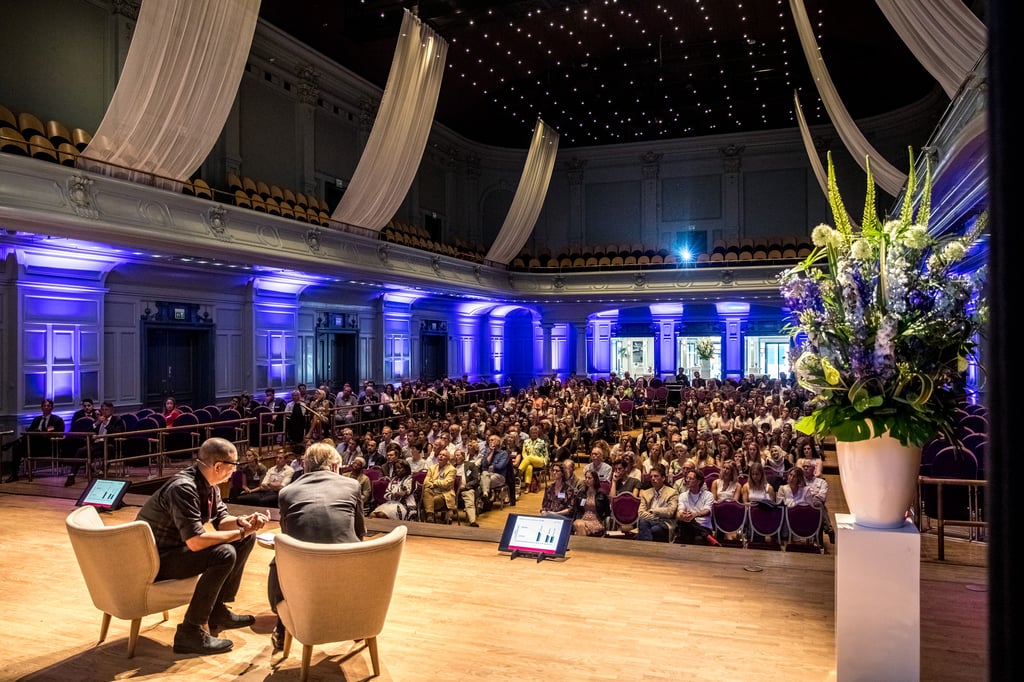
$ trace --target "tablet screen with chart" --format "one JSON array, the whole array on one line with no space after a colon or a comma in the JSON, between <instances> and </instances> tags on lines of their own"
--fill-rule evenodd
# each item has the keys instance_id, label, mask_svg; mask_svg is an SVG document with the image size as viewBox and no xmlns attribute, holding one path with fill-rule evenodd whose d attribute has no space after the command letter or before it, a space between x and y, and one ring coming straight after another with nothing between
<instances>
[{"instance_id":1,"label":"tablet screen with chart","mask_svg":"<svg viewBox=\"0 0 1024 682\"><path fill-rule=\"evenodd\" d=\"M115 510L120 508L123 498L129 487L129 481L101 479L94 479L87 486L77 501L77 506L90 505L102 510Z\"/></svg>"},{"instance_id":2,"label":"tablet screen with chart","mask_svg":"<svg viewBox=\"0 0 1024 682\"><path fill-rule=\"evenodd\" d=\"M564 557L572 527L570 520L555 516L535 516L510 514L507 519L499 545L499 551L514 551Z\"/></svg>"}]
</instances>

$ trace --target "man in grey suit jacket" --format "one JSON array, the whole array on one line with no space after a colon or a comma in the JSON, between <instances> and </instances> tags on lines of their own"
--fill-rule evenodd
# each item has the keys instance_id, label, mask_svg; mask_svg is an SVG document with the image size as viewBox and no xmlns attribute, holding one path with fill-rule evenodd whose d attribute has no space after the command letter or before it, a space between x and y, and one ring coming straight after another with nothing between
<instances>
[{"instance_id":1,"label":"man in grey suit jacket","mask_svg":"<svg viewBox=\"0 0 1024 682\"><path fill-rule=\"evenodd\" d=\"M660 541L665 542L669 541L669 530L674 521L678 504L678 492L673 488L665 484L667 475L663 464L655 464L650 473L651 487L641 491L640 496L641 502L638 521L637 540Z\"/></svg>"},{"instance_id":2,"label":"man in grey suit jacket","mask_svg":"<svg viewBox=\"0 0 1024 682\"><path fill-rule=\"evenodd\" d=\"M329 544L361 541L365 531L360 485L356 480L340 475L341 456L330 444L319 442L307 447L304 456L304 472L302 476L281 490L278 499L282 532L298 540ZM268 577L268 597L272 610L276 613L278 604L283 598L277 574L276 565L272 560ZM285 629L279 618L272 634L272 643L275 653L283 648Z\"/></svg>"}]
</instances>

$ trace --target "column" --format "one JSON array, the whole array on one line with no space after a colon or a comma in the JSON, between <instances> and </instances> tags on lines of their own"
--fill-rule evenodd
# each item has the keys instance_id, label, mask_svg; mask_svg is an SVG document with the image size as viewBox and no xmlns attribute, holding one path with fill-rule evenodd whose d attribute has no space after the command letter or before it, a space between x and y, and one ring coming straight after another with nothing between
<instances>
[{"instance_id":1,"label":"column","mask_svg":"<svg viewBox=\"0 0 1024 682\"><path fill-rule=\"evenodd\" d=\"M297 137L301 146L298 156L301 169L301 184L304 193L318 194L317 183L315 175L316 143L315 114L321 94L318 80L320 75L311 65L301 65L297 72L297 90L299 99L296 119L297 125Z\"/></svg>"},{"instance_id":2,"label":"column","mask_svg":"<svg viewBox=\"0 0 1024 682\"><path fill-rule=\"evenodd\" d=\"M541 327L543 338L542 358L543 366L542 374L548 377L552 372L552 330L554 325L550 322L542 322Z\"/></svg>"},{"instance_id":3,"label":"column","mask_svg":"<svg viewBox=\"0 0 1024 682\"><path fill-rule=\"evenodd\" d=\"M469 241L480 245L485 252L489 249L490 244L483 244L483 227L480 222L479 211L479 184L481 169L479 156L473 153L468 153L464 160L465 178L465 191L464 195L468 200L460 202L463 214L459 217L465 230Z\"/></svg>"},{"instance_id":4,"label":"column","mask_svg":"<svg viewBox=\"0 0 1024 682\"><path fill-rule=\"evenodd\" d=\"M719 150L722 156L723 180L723 216L722 229L724 239L739 237L739 229L741 221L740 172L742 154L745 148L731 144Z\"/></svg>"},{"instance_id":5,"label":"column","mask_svg":"<svg viewBox=\"0 0 1024 682\"><path fill-rule=\"evenodd\" d=\"M641 241L649 248L657 248L659 244L658 227L658 209L659 203L658 188L661 154L649 150L640 156L642 177L641 206Z\"/></svg>"},{"instance_id":6,"label":"column","mask_svg":"<svg viewBox=\"0 0 1024 682\"><path fill-rule=\"evenodd\" d=\"M587 350L586 339L587 321L575 322L572 325L575 332L575 370L578 376L582 377L588 376L589 372L587 361Z\"/></svg>"},{"instance_id":7,"label":"column","mask_svg":"<svg viewBox=\"0 0 1024 682\"><path fill-rule=\"evenodd\" d=\"M567 233L568 241L581 247L587 243L584 228L583 191L584 171L587 161L573 157L567 161L567 173L569 184L569 221Z\"/></svg>"}]
</instances>

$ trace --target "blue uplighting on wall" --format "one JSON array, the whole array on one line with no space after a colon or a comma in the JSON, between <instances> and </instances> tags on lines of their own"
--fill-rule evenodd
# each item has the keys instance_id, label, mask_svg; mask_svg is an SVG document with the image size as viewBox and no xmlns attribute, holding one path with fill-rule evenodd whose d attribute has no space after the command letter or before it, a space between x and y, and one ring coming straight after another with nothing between
<instances>
[{"instance_id":1,"label":"blue uplighting on wall","mask_svg":"<svg viewBox=\"0 0 1024 682\"><path fill-rule=\"evenodd\" d=\"M733 315L748 315L750 311L750 304L743 302L716 302L716 307L717 311L720 316Z\"/></svg>"}]
</instances>

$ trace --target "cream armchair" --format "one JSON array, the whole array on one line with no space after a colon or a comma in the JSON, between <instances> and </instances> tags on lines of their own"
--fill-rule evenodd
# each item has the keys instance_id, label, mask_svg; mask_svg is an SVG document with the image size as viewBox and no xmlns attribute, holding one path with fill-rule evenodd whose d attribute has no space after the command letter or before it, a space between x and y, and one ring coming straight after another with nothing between
<instances>
[{"instance_id":1,"label":"cream armchair","mask_svg":"<svg viewBox=\"0 0 1024 682\"><path fill-rule=\"evenodd\" d=\"M103 612L103 616L98 644L105 640L112 616L131 621L127 656L133 658L143 616L162 611L164 620L169 619L168 610L189 603L199 576L183 579L154 582L159 566L159 558L151 527L143 521L106 526L93 506L83 506L72 511L66 518L67 532L94 605Z\"/></svg>"},{"instance_id":2,"label":"cream armchair","mask_svg":"<svg viewBox=\"0 0 1024 682\"><path fill-rule=\"evenodd\" d=\"M385 536L358 543L328 544L303 542L279 533L275 540L277 570L284 599L278 605L278 614L286 629L283 656L288 657L293 637L303 644L301 680L307 680L313 645L362 639L369 650L374 677L380 674L376 638L382 630L391 600L397 571L407 534L406 526L397 526Z\"/></svg>"}]
</instances>

